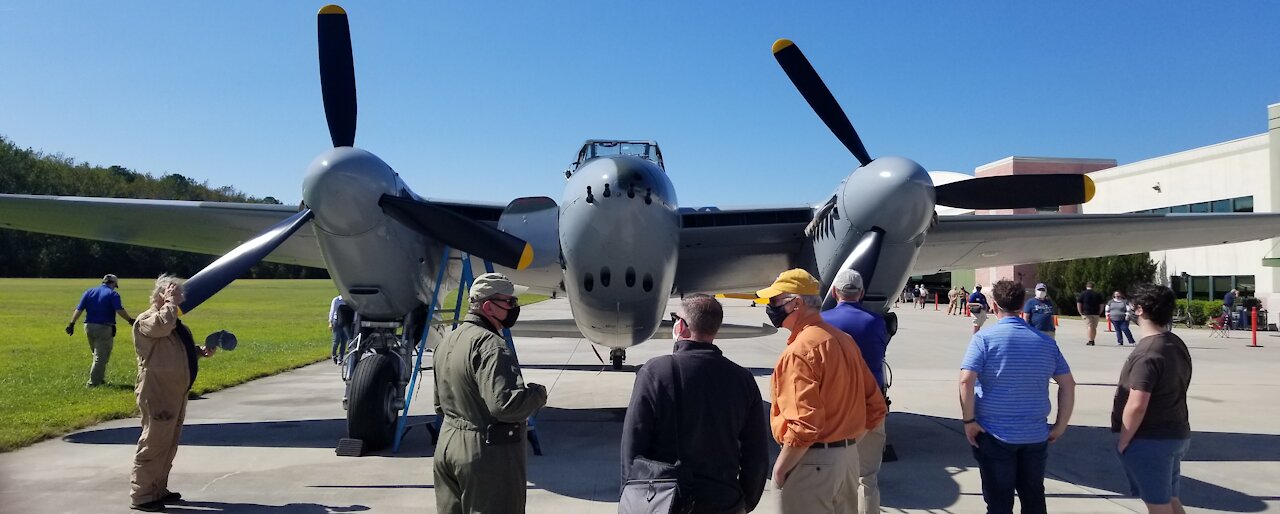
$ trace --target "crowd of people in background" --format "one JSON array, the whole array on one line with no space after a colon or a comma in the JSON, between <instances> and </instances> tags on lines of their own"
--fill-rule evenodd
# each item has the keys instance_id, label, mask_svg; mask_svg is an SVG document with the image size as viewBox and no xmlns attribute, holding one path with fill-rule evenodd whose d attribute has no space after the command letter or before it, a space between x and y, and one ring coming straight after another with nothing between
<instances>
[{"instance_id":1,"label":"crowd of people in background","mask_svg":"<svg viewBox=\"0 0 1280 514\"><path fill-rule=\"evenodd\" d=\"M651 360L639 369L622 427L620 512L652 512L656 498L679 512L750 512L758 507L768 479L779 490L782 513L880 512L878 473L885 447L888 408L884 361L890 335L883 314L863 306L864 282L858 271L841 270L825 292L810 272L793 268L756 294L772 326L788 330L787 344L772 371L769 404L764 403L751 372L726 358L714 342L725 316L719 300L705 295L687 295L672 316L673 353ZM981 475L982 492L989 513L1012 513L1016 496L1024 513L1046 513L1044 479L1049 447L1065 433L1075 406L1075 382L1057 341L1057 309L1045 283L1036 284L1031 299L1021 283L1001 279L987 292L954 287L947 293L948 315L969 314L974 330L959 370L960 421ZM521 512L525 511L527 419L547 404L548 390L525 380L504 332L517 322L521 307L507 276L490 273L476 278L469 291L470 313L435 349L435 407L443 421L434 461L436 507L440 512ZM1129 325L1138 324L1143 337L1122 367L1112 408L1112 431L1118 433L1116 451L1133 493L1154 513L1183 513L1179 497L1180 462L1191 444L1186 397L1192 370L1187 345L1168 330L1177 300L1167 286L1139 285L1130 297L1118 290L1105 303L1090 282L1077 298L1077 308L1085 316L1088 344L1093 346L1099 317L1106 315L1120 344L1136 344ZM183 283L171 274L156 279L149 308L135 320L122 308L115 275L107 275L100 286L86 291L65 330L71 336L82 312L94 357L88 385L101 385L116 315L130 322L138 360L137 398L143 421L131 478L131 508L158 512L183 497L167 487L199 358L213 356L215 347L197 347L182 320ZM355 314L340 295L332 300L328 320L333 335L332 358L341 363ZM901 299L922 308L930 291L922 285L906 288ZM1057 416L1050 425L1049 382L1057 383ZM782 449L770 470L767 441L771 436ZM822 311L824 293L839 300L834 308ZM1237 291L1223 301L1228 310ZM997 322L983 328L990 314Z\"/></svg>"}]
</instances>

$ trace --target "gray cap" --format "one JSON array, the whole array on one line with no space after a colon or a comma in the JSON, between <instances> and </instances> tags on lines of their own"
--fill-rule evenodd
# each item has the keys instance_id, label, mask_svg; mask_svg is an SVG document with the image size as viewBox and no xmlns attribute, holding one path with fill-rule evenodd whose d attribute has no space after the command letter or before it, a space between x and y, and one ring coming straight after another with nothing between
<instances>
[{"instance_id":1,"label":"gray cap","mask_svg":"<svg viewBox=\"0 0 1280 514\"><path fill-rule=\"evenodd\" d=\"M118 283L118 277L113 274L107 274L103 277L102 282L103 284L114 283Z\"/></svg>"},{"instance_id":2,"label":"gray cap","mask_svg":"<svg viewBox=\"0 0 1280 514\"><path fill-rule=\"evenodd\" d=\"M231 351L236 348L238 341L235 335L225 330L222 330L208 335L205 340L205 346L213 348L221 348L225 350Z\"/></svg>"},{"instance_id":3,"label":"gray cap","mask_svg":"<svg viewBox=\"0 0 1280 514\"><path fill-rule=\"evenodd\" d=\"M832 287L841 292L846 293L855 293L864 290L863 279L858 271L850 269L842 269L836 275L832 283Z\"/></svg>"},{"instance_id":4,"label":"gray cap","mask_svg":"<svg viewBox=\"0 0 1280 514\"><path fill-rule=\"evenodd\" d=\"M514 285L509 278L500 273L486 273L476 278L471 287L469 295L470 302L474 303L500 294L510 296L515 296Z\"/></svg>"}]
</instances>

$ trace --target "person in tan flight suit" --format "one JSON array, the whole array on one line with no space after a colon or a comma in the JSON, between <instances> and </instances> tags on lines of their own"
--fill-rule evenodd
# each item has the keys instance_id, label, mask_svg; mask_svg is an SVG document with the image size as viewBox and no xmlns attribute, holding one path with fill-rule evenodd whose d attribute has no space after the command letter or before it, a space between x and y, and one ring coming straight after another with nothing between
<instances>
[{"instance_id":1,"label":"person in tan flight suit","mask_svg":"<svg viewBox=\"0 0 1280 514\"><path fill-rule=\"evenodd\" d=\"M525 512L527 461L525 442L528 418L546 404L548 392L542 385L524 382L516 356L507 345L500 331L515 325L520 310L512 282L503 274L487 273L475 279L470 291L470 310L464 321L439 344L434 354L436 414L444 417L434 460L435 491L437 510L440 514L482 513L493 514Z\"/></svg>"},{"instance_id":2,"label":"person in tan flight suit","mask_svg":"<svg viewBox=\"0 0 1280 514\"><path fill-rule=\"evenodd\" d=\"M211 357L217 348L197 348L190 330L179 321L180 305L184 299L180 278L166 274L158 278L151 296L151 307L137 318L133 328L133 337L138 360L138 376L135 392L141 416L142 431L137 446L131 476L131 495L132 509L150 512L163 512L166 503L181 500L181 495L168 489L168 478L176 452L184 418L189 390L195 379L198 368L198 357Z\"/></svg>"}]
</instances>

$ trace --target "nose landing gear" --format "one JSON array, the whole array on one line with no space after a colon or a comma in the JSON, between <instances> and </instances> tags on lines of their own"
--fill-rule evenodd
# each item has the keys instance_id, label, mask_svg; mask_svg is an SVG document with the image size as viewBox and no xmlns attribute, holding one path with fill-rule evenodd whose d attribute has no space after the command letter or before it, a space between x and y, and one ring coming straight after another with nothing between
<instances>
[{"instance_id":1,"label":"nose landing gear","mask_svg":"<svg viewBox=\"0 0 1280 514\"><path fill-rule=\"evenodd\" d=\"M616 371L621 370L626 356L626 352L625 349L619 349L615 348L610 351L610 357L612 369Z\"/></svg>"}]
</instances>

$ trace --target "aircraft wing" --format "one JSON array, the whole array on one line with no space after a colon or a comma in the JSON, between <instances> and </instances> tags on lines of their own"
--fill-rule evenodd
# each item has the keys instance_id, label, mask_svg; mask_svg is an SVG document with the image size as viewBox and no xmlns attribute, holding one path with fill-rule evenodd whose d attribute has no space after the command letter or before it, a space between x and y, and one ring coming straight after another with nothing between
<instances>
[{"instance_id":1,"label":"aircraft wing","mask_svg":"<svg viewBox=\"0 0 1280 514\"><path fill-rule=\"evenodd\" d=\"M682 225L676 285L682 293L742 291L757 289L762 284L770 284L779 271L794 267L805 242L804 228L813 218L814 209L809 205L788 207L719 209L709 208L682 211Z\"/></svg>"},{"instance_id":2,"label":"aircraft wing","mask_svg":"<svg viewBox=\"0 0 1280 514\"><path fill-rule=\"evenodd\" d=\"M936 226L930 230L911 273L915 275L954 270L1136 253L1250 241L1280 236L1280 213L1216 213L1212 214L1061 214L1023 215L969 215L940 217Z\"/></svg>"},{"instance_id":3,"label":"aircraft wing","mask_svg":"<svg viewBox=\"0 0 1280 514\"><path fill-rule=\"evenodd\" d=\"M0 194L0 227L19 230L215 255L221 255L299 211L296 206L221 202L153 200L84 197ZM324 268L325 264L309 223L269 255L265 261Z\"/></svg>"}]
</instances>

